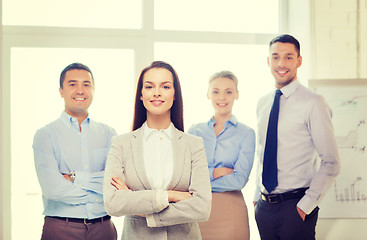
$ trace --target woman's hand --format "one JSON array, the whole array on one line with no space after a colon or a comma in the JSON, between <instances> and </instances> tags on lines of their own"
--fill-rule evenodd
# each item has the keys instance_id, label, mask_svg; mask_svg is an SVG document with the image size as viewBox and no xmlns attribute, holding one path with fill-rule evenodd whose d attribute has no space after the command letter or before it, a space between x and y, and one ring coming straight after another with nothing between
<instances>
[{"instance_id":1,"label":"woman's hand","mask_svg":"<svg viewBox=\"0 0 367 240\"><path fill-rule=\"evenodd\" d=\"M232 174L232 173L234 169L225 167L220 167L222 168L215 168L213 172L213 176L215 179L219 178L223 176Z\"/></svg>"},{"instance_id":2,"label":"woman's hand","mask_svg":"<svg viewBox=\"0 0 367 240\"><path fill-rule=\"evenodd\" d=\"M112 179L111 184L118 190L129 190L129 189L125 183L118 177L112 177Z\"/></svg>"},{"instance_id":3,"label":"woman's hand","mask_svg":"<svg viewBox=\"0 0 367 240\"><path fill-rule=\"evenodd\" d=\"M192 197L191 193L187 192L183 192L171 190L169 190L167 191L168 195L168 201L171 202L177 202L188 199Z\"/></svg>"}]
</instances>

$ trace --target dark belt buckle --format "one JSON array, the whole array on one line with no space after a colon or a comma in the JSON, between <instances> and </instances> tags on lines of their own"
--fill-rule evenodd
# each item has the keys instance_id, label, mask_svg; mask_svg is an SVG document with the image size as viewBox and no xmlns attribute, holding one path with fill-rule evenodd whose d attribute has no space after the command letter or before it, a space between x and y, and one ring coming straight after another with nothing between
<instances>
[{"instance_id":1,"label":"dark belt buckle","mask_svg":"<svg viewBox=\"0 0 367 240\"><path fill-rule=\"evenodd\" d=\"M266 196L266 197L269 203L277 203L281 202L281 198L280 200L278 195L270 195Z\"/></svg>"},{"instance_id":2,"label":"dark belt buckle","mask_svg":"<svg viewBox=\"0 0 367 240\"><path fill-rule=\"evenodd\" d=\"M84 224L87 225L91 225L93 223L91 222L86 222L89 220L85 219L84 220Z\"/></svg>"}]
</instances>

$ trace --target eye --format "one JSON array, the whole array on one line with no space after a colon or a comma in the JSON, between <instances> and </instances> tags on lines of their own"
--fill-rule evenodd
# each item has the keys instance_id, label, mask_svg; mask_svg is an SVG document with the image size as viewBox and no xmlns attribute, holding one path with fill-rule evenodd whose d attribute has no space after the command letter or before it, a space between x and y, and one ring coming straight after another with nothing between
<instances>
[{"instance_id":1,"label":"eye","mask_svg":"<svg viewBox=\"0 0 367 240\"><path fill-rule=\"evenodd\" d=\"M170 86L166 85L164 86L163 87L163 88L168 90L168 89L172 88Z\"/></svg>"},{"instance_id":2,"label":"eye","mask_svg":"<svg viewBox=\"0 0 367 240\"><path fill-rule=\"evenodd\" d=\"M234 93L231 91L227 91L226 93L230 95L230 94Z\"/></svg>"},{"instance_id":3,"label":"eye","mask_svg":"<svg viewBox=\"0 0 367 240\"><path fill-rule=\"evenodd\" d=\"M75 83L71 83L71 84L68 85L70 86L76 86L76 84Z\"/></svg>"},{"instance_id":4,"label":"eye","mask_svg":"<svg viewBox=\"0 0 367 240\"><path fill-rule=\"evenodd\" d=\"M216 94L220 93L219 92L215 90L211 93Z\"/></svg>"}]
</instances>

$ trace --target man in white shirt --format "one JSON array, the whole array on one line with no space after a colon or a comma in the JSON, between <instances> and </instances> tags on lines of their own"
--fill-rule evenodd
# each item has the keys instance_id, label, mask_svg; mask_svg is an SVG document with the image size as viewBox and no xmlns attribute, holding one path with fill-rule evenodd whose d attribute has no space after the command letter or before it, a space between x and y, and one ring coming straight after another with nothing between
<instances>
[{"instance_id":1,"label":"man in white shirt","mask_svg":"<svg viewBox=\"0 0 367 240\"><path fill-rule=\"evenodd\" d=\"M340 168L338 152L331 120L331 111L323 97L302 86L297 78L297 69L302 65L302 58L300 54L300 46L298 40L289 35L280 35L271 40L269 47L268 65L275 80L275 86L278 93L276 98L273 91L259 100L257 109L258 125L258 150L260 161L258 165L257 184L257 189L254 202L255 206L255 217L262 240L271 239L315 239L315 230L318 214L318 205L325 193L329 189L338 173ZM269 111L276 112L277 123L269 123L274 120ZM275 130L275 135L270 136L272 130ZM272 147L273 154L268 153Z\"/></svg>"}]
</instances>

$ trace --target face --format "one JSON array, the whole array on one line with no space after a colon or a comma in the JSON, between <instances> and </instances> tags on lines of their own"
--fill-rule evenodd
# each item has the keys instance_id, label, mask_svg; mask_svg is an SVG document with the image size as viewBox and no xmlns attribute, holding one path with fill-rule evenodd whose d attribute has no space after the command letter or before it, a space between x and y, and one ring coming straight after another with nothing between
<instances>
[{"instance_id":1,"label":"face","mask_svg":"<svg viewBox=\"0 0 367 240\"><path fill-rule=\"evenodd\" d=\"M93 99L94 89L94 85L92 77L90 73L85 70L81 70L76 69L66 72L63 84L63 88L59 88L59 91L62 98L64 98L65 104L65 112L74 117L86 117L88 114L88 109Z\"/></svg>"},{"instance_id":2,"label":"face","mask_svg":"<svg viewBox=\"0 0 367 240\"><path fill-rule=\"evenodd\" d=\"M238 99L239 94L236 88L236 86L233 80L226 78L219 78L215 79L210 83L207 96L211 101L216 114L223 114L221 115L231 114L234 101Z\"/></svg>"},{"instance_id":3,"label":"face","mask_svg":"<svg viewBox=\"0 0 367 240\"><path fill-rule=\"evenodd\" d=\"M153 68L144 73L143 84L141 94L141 99L147 111L147 116L152 115L161 116L165 116L170 117L170 110L173 104L175 91L174 86L172 73L166 69L162 68Z\"/></svg>"},{"instance_id":4,"label":"face","mask_svg":"<svg viewBox=\"0 0 367 240\"><path fill-rule=\"evenodd\" d=\"M298 56L297 51L294 45L290 43L286 43L276 42L270 47L268 60L268 65L270 68L271 72L275 79L275 83L277 88L279 89L287 85L295 80L297 76L297 68L301 66L302 62L302 57Z\"/></svg>"}]
</instances>

